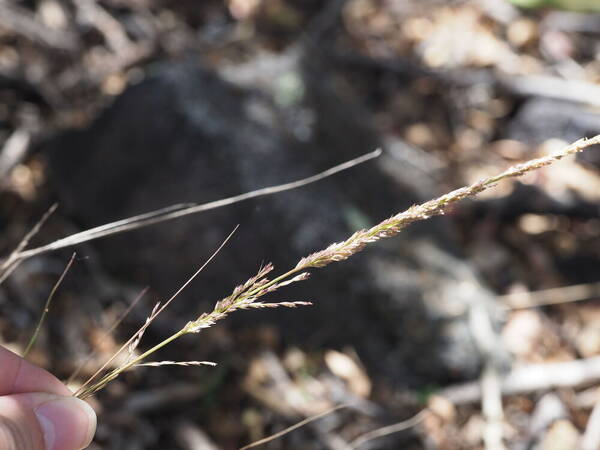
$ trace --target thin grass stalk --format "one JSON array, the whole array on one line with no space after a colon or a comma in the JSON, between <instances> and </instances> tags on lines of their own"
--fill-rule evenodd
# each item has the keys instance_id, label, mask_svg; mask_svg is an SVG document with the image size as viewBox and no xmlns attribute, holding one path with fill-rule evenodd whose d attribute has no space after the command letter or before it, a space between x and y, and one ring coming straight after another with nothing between
<instances>
[{"instance_id":1,"label":"thin grass stalk","mask_svg":"<svg viewBox=\"0 0 600 450\"><path fill-rule=\"evenodd\" d=\"M295 181L259 189L234 196L202 204L189 203L174 205L139 215L95 227L57 240L48 244L27 250L23 250L26 245L21 245L0 264L0 284L7 278L21 261L42 254L105 237L176 219L181 217L227 206L254 198L267 196L302 187L316 182L380 156L381 150L374 151L335 166L317 174ZM33 232L37 232L41 225L56 208L56 204L40 221ZM23 241L28 241L27 236Z\"/></svg>"},{"instance_id":2,"label":"thin grass stalk","mask_svg":"<svg viewBox=\"0 0 600 450\"><path fill-rule=\"evenodd\" d=\"M357 449L372 440L402 431L415 426L425 419L428 412L428 410L424 409L412 417L406 420L370 431L363 434L354 439L350 444L352 449Z\"/></svg>"},{"instance_id":3,"label":"thin grass stalk","mask_svg":"<svg viewBox=\"0 0 600 450\"><path fill-rule=\"evenodd\" d=\"M154 315L154 319L167 308L170 304L202 271L214 258L232 237L239 227L238 224L213 253L197 271L174 293ZM147 327L151 323L146 323L135 333L132 336L128 341L124 343L118 351L100 368L79 388L75 395L79 397L81 393L86 392L86 388L115 358L133 342L140 332ZM120 370L115 377L123 371L124 370Z\"/></svg>"},{"instance_id":4,"label":"thin grass stalk","mask_svg":"<svg viewBox=\"0 0 600 450\"><path fill-rule=\"evenodd\" d=\"M171 336L140 355L114 370L103 376L100 380L89 387L85 388L82 386L75 396L79 398L84 399L92 395L103 388L111 381L117 378L120 374L141 363L146 358L155 352L187 333L184 328Z\"/></svg>"},{"instance_id":5,"label":"thin grass stalk","mask_svg":"<svg viewBox=\"0 0 600 450\"><path fill-rule=\"evenodd\" d=\"M53 213L54 213L58 206L58 204L54 203L34 226L23 238L11 253L0 265L0 285L19 265L22 260L19 256L29 243L31 239L35 236Z\"/></svg>"},{"instance_id":6,"label":"thin grass stalk","mask_svg":"<svg viewBox=\"0 0 600 450\"><path fill-rule=\"evenodd\" d=\"M577 153L592 145L600 144L600 134L590 139L580 139L555 154L535 159L511 167L498 175L483 179L471 185L460 188L429 201L412 207L385 220L369 229L357 231L344 241L332 244L326 248L301 259L295 267L272 280L266 280L266 276L274 267L270 264L259 270L258 274L234 289L231 295L217 302L212 312L201 314L196 320L188 322L183 328L128 363L104 376L100 381L85 389L78 391L77 396L84 398L98 391L124 371L130 368L166 345L189 333L196 333L211 326L235 310L248 309L260 297L290 282L307 280L308 276L307 269L321 268L331 263L345 260L364 249L366 245L382 239L394 236L411 223L442 214L449 205L482 192L504 179L516 177L551 164L569 155ZM281 306L301 306L308 302L281 302L268 304L270 307Z\"/></svg>"},{"instance_id":7,"label":"thin grass stalk","mask_svg":"<svg viewBox=\"0 0 600 450\"><path fill-rule=\"evenodd\" d=\"M281 431L252 443L240 448L239 450L246 450L261 445L265 444L281 437L293 431L306 425L330 414L341 409L347 408L349 405L338 405L327 410L323 412L316 414L301 421Z\"/></svg>"},{"instance_id":8,"label":"thin grass stalk","mask_svg":"<svg viewBox=\"0 0 600 450\"><path fill-rule=\"evenodd\" d=\"M102 339L109 337L111 334L128 315L139 302L147 292L149 288L145 287L134 299L124 312L120 315L108 329L106 329L102 335ZM79 374L85 366L91 359L95 353L95 351L91 351L81 363L77 367L70 376L66 382L67 385L71 384Z\"/></svg>"},{"instance_id":9,"label":"thin grass stalk","mask_svg":"<svg viewBox=\"0 0 600 450\"><path fill-rule=\"evenodd\" d=\"M77 253L73 253L68 263L57 281L54 285L47 299L41 315L38 321L35 329L22 355L24 359L29 353L37 339L42 326L49 311L50 305L58 289L75 260L76 254Z\"/></svg>"}]
</instances>

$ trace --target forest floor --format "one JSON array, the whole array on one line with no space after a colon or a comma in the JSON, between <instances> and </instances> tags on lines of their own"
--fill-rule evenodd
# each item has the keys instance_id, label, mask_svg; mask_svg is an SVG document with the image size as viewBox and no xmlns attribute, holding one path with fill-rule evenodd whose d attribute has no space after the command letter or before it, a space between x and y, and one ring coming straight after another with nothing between
<instances>
[{"instance_id":1,"label":"forest floor","mask_svg":"<svg viewBox=\"0 0 600 450\"><path fill-rule=\"evenodd\" d=\"M153 64L195 55L208 67L259 91L271 82L268 62L246 82L242 68L255 61L279 61L296 47L318 39L321 54L333 66L340 88L361 107L382 142L405 144L435 176L439 194L499 172L510 165L548 154L579 138L600 133L600 15L556 10L522 10L503 0L442 1L306 0L151 1L147 0L0 1L0 253L7 256L58 196L48 180L44 143L67 130L86 128L129 87L144 79ZM576 158L570 158L518 181L504 183L450 215L464 257L494 294L505 316L497 334L511 355L510 368L482 367L479 379L460 379L444 387L423 382L421 389L393 389L378 384L352 348L322 348L314 353L297 347L281 347L277 327L262 327L252 332L223 327L209 338L221 342L245 342L244 347L231 344L226 366L200 376L188 374L205 368L146 369L130 374L92 402L101 415L94 449L181 448L185 449L238 448L343 403L353 403L267 444L263 448L343 449L394 448L476 449L485 448L595 449L600 446L600 155L593 147ZM21 351L51 287L67 261L56 257L15 271L0 288L0 343ZM106 336L103 330L125 309L122 302L93 311L102 317L83 320L88 347L101 358L117 348L122 338ZM31 360L59 374L69 374L59 349L44 351L53 329L49 330ZM51 219L33 242L37 245L80 230L72 222ZM297 94L294 77L280 78L277 94L283 107ZM98 266L97 275L106 278L110 291L122 289ZM79 339L70 322L53 324ZM62 295L77 296L77 284ZM131 299L131 289L118 295ZM143 322L144 312L131 318ZM250 353L254 359L239 363ZM397 428L380 428L399 422Z\"/></svg>"}]
</instances>

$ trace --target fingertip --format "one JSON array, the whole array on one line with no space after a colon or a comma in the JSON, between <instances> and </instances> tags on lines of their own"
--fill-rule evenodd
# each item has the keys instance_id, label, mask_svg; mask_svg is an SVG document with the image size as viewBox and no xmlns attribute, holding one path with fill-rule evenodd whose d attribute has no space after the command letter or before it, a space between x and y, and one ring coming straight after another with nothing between
<instances>
[{"instance_id":1,"label":"fingertip","mask_svg":"<svg viewBox=\"0 0 600 450\"><path fill-rule=\"evenodd\" d=\"M47 450L77 450L85 448L91 443L96 429L96 414L89 404L84 401L74 397L54 397L35 406L34 412L42 429Z\"/></svg>"},{"instance_id":2,"label":"fingertip","mask_svg":"<svg viewBox=\"0 0 600 450\"><path fill-rule=\"evenodd\" d=\"M6 395L33 392L46 392L58 395L68 396L72 394L68 388L61 383L58 379L48 372L30 363L4 347L0 346L0 388L0 395Z\"/></svg>"}]
</instances>

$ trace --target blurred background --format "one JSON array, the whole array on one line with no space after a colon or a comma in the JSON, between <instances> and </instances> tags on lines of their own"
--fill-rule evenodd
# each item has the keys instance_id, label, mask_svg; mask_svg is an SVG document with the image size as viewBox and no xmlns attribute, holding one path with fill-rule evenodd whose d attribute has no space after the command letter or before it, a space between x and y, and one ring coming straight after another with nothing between
<instances>
[{"instance_id":1,"label":"blurred background","mask_svg":"<svg viewBox=\"0 0 600 450\"><path fill-rule=\"evenodd\" d=\"M381 147L382 157L309 186L28 258L0 286L0 345L22 352L51 289L75 250L77 259L59 289L30 359L65 380L86 360L73 385L82 384L146 319L157 300L169 298L239 223L240 229L215 259L145 333L138 352L169 336L256 273L260 266L273 261L276 275L286 271L302 257L418 203L500 171L512 164L553 152L573 140L600 133L600 8L596 0L226 0L0 0L0 254L6 258L55 201L59 206L28 245L32 248L98 225L175 204L205 202L300 178ZM100 418L93 449L236 449L340 404L347 406L261 447L271 449L597 449L600 444L600 274L600 151L595 148L463 202L441 217L414 224L397 237L380 242L347 261L314 272L310 280L277 291L270 300L313 300L314 307L238 312L197 335L189 335L160 351L155 360L210 360L218 366L138 368L123 375L91 400ZM115 331L106 333L145 286L148 291Z\"/></svg>"}]
</instances>

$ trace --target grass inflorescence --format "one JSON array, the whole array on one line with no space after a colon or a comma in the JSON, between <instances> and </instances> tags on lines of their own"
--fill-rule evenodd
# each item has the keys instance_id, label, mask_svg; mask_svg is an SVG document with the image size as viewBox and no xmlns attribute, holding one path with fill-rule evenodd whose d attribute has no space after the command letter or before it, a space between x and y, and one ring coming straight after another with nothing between
<instances>
[{"instance_id":1,"label":"grass inflorescence","mask_svg":"<svg viewBox=\"0 0 600 450\"><path fill-rule=\"evenodd\" d=\"M157 345L135 358L130 347L130 360L121 366L110 371L96 382L92 382L99 372L86 382L76 394L77 397L86 398L98 391L126 370L144 364L143 361L157 350L186 334L197 333L223 319L233 312L239 310L262 308L309 306L311 302L299 301L262 302L262 297L292 283L303 281L309 278L309 270L321 268L333 263L345 260L364 249L368 244L396 235L409 224L443 214L448 206L492 187L499 181L509 178L517 177L551 164L569 155L577 153L592 145L600 144L600 134L590 139L580 139L555 154L535 159L511 167L500 174L483 179L471 185L463 187L421 204L415 205L391 217L368 229L359 230L343 241L332 244L299 260L295 267L272 279L266 277L275 269L271 263L261 267L258 273L234 289L231 294L216 302L211 312L201 314L194 320L190 321L181 329ZM129 345L136 348L143 332L159 314L193 278L193 276L174 296L161 307L157 306L140 330L121 348L117 354ZM200 365L208 362L184 362L180 365ZM171 360L152 365L178 364Z\"/></svg>"}]
</instances>

